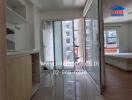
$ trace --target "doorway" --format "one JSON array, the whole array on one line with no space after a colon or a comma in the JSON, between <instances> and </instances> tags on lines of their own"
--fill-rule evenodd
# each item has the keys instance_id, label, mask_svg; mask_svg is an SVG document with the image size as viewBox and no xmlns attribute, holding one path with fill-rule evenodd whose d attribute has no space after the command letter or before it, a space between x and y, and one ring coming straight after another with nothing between
<instances>
[{"instance_id":1,"label":"doorway","mask_svg":"<svg viewBox=\"0 0 132 100\"><path fill-rule=\"evenodd\" d=\"M132 81L131 77L132 73L131 65L132 53L132 49L130 44L132 43L131 39L132 27L132 21L131 23L132 17L129 20L128 16L129 17L132 15L129 13L129 9L131 8L132 1L130 0L122 1L114 0L110 1L108 0L104 0L103 3L103 7L104 33L104 45L105 69L105 84L106 88L103 93L106 99L115 100L123 100L128 99L126 100L131 100L132 96L132 95L129 94L132 89ZM118 10L114 8L121 8L122 12L118 12ZM123 16L120 16L121 15Z\"/></svg>"},{"instance_id":2,"label":"doorway","mask_svg":"<svg viewBox=\"0 0 132 100\"><path fill-rule=\"evenodd\" d=\"M65 69L70 70L74 70L75 68L75 63L80 61L81 57L82 59L82 54L78 53L82 51L80 48L80 44L81 46L79 39L79 33L82 33L82 29L77 27L81 26L77 24L83 20L77 19L76 20L72 20L56 21L45 21L43 25L43 44L44 60L43 62L47 64L45 65L50 65L50 67L49 69L53 70L53 69L57 70L61 70ZM78 20L80 21L77 21Z\"/></svg>"}]
</instances>

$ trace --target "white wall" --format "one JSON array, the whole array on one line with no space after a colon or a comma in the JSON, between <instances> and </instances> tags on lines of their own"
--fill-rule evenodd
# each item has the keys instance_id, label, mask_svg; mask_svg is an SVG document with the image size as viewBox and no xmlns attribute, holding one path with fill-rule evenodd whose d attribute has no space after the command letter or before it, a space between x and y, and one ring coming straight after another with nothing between
<instances>
[{"instance_id":1,"label":"white wall","mask_svg":"<svg viewBox=\"0 0 132 100\"><path fill-rule=\"evenodd\" d=\"M124 23L120 25L119 34L119 51L122 52L129 52L130 51L129 44L129 38L128 27L128 23Z\"/></svg>"},{"instance_id":2,"label":"white wall","mask_svg":"<svg viewBox=\"0 0 132 100\"><path fill-rule=\"evenodd\" d=\"M35 48L34 49L40 50L40 41L41 27L41 21L40 17L41 19L39 8L38 10L35 6L34 8L34 36L35 44Z\"/></svg>"},{"instance_id":3,"label":"white wall","mask_svg":"<svg viewBox=\"0 0 132 100\"><path fill-rule=\"evenodd\" d=\"M130 22L128 23L129 35L129 44L128 44L130 48L131 53L132 51L132 22Z\"/></svg>"},{"instance_id":4,"label":"white wall","mask_svg":"<svg viewBox=\"0 0 132 100\"><path fill-rule=\"evenodd\" d=\"M115 23L117 24L111 23L113 24L105 24L105 26L108 26L104 28L107 29L105 28L113 29L117 29L117 33L119 37L119 52L130 52L129 41L129 36L128 23L117 23L119 24Z\"/></svg>"},{"instance_id":5,"label":"white wall","mask_svg":"<svg viewBox=\"0 0 132 100\"><path fill-rule=\"evenodd\" d=\"M35 41L34 36L34 9L32 4L28 3L26 3L26 12L27 12L26 16L27 24L26 22L27 26L26 24L27 32L27 41L26 39L28 47L29 50L34 49L35 45L34 46L35 42L34 39Z\"/></svg>"}]
</instances>

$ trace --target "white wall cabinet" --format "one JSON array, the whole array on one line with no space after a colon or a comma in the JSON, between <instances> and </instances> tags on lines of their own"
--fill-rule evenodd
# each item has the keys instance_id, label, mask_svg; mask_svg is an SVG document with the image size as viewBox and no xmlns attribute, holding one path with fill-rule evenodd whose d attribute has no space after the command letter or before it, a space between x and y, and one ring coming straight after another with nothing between
<instances>
[{"instance_id":1,"label":"white wall cabinet","mask_svg":"<svg viewBox=\"0 0 132 100\"><path fill-rule=\"evenodd\" d=\"M24 0L7 0L6 3L6 22L7 28L9 28L13 30L14 30L15 34L15 50L18 51L26 51L34 49L35 48L34 44L35 46L34 39L35 41L34 36L34 13L33 4L30 3Z\"/></svg>"}]
</instances>

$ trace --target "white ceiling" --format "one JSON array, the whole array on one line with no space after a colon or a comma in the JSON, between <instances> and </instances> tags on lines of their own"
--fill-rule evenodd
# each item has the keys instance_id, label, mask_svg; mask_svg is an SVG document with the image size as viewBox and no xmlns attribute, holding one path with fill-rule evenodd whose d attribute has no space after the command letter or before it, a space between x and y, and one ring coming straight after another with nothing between
<instances>
[{"instance_id":1,"label":"white ceiling","mask_svg":"<svg viewBox=\"0 0 132 100\"><path fill-rule=\"evenodd\" d=\"M103 0L103 6L104 20L105 23L114 23L125 22L132 21L132 13L130 14L127 13L132 12L132 0ZM124 12L124 16L120 17L117 17L111 16L111 10L112 6L114 6L115 5L120 5L124 7L125 8Z\"/></svg>"},{"instance_id":2,"label":"white ceiling","mask_svg":"<svg viewBox=\"0 0 132 100\"><path fill-rule=\"evenodd\" d=\"M86 0L30 0L34 5L42 10L58 10L73 9L82 9L84 7Z\"/></svg>"}]
</instances>

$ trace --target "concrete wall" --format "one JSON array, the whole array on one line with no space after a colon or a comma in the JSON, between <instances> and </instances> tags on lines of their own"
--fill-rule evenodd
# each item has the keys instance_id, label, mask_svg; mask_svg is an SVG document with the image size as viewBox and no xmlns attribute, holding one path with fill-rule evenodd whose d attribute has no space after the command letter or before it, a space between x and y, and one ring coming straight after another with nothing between
<instances>
[{"instance_id":1,"label":"concrete wall","mask_svg":"<svg viewBox=\"0 0 132 100\"><path fill-rule=\"evenodd\" d=\"M119 52L123 53L124 52L130 52L129 40L129 36L128 23L119 23L117 24L114 23L110 24L105 24L106 28L105 26L105 29L116 29L117 30L117 34L119 38Z\"/></svg>"}]
</instances>

